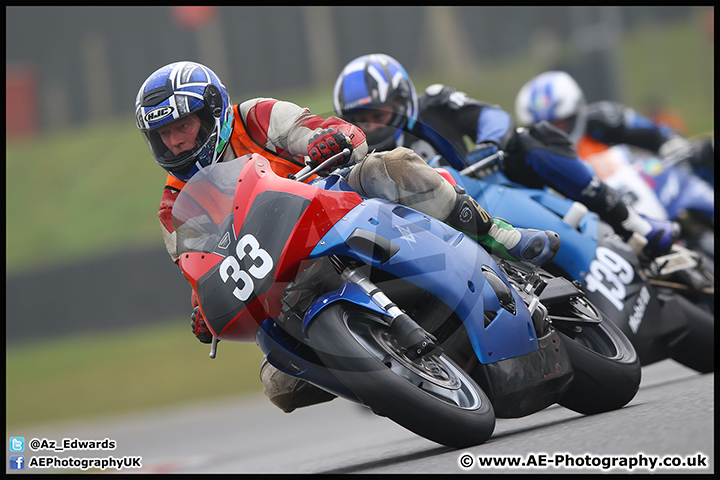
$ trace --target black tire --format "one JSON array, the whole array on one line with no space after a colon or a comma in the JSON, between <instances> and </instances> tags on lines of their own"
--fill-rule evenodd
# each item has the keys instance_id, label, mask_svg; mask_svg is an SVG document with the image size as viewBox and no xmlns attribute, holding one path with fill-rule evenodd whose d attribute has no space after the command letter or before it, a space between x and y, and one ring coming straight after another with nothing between
<instances>
[{"instance_id":1,"label":"black tire","mask_svg":"<svg viewBox=\"0 0 720 480\"><path fill-rule=\"evenodd\" d=\"M462 448L483 443L491 436L495 426L494 410L485 393L467 374L445 355L431 356L432 362L410 361L399 350L389 328L381 322L378 314L347 303L339 302L324 308L310 324L307 333L310 344L320 359L341 382L378 415L387 417L407 429L430 440L449 447Z\"/></svg>"},{"instance_id":2,"label":"black tire","mask_svg":"<svg viewBox=\"0 0 720 480\"><path fill-rule=\"evenodd\" d=\"M682 295L676 298L688 318L688 325L684 336L670 346L670 357L683 365L702 373L714 372L714 295L708 295L691 292L686 295ZM714 291L714 262L706 255L700 254L702 266L708 277L712 279L710 288Z\"/></svg>"},{"instance_id":3,"label":"black tire","mask_svg":"<svg viewBox=\"0 0 720 480\"><path fill-rule=\"evenodd\" d=\"M641 376L641 367L639 358L630 341L620 329L583 296L578 296L571 301L549 305L548 316L561 338L573 366L574 377L558 404L577 412L588 415L619 409L631 401L639 387ZM510 264L504 262L500 264L506 274L516 288L523 288L524 284L512 280L515 271L519 271L526 275L529 271L526 265L519 263ZM588 322L578 330L572 324L573 320ZM553 276L542 269L538 272L545 279Z\"/></svg>"},{"instance_id":4,"label":"black tire","mask_svg":"<svg viewBox=\"0 0 720 480\"><path fill-rule=\"evenodd\" d=\"M603 315L600 323L593 326L584 326L579 333L573 332L568 335L559 328L558 330L573 366L574 376L567 390L561 398L559 404L574 411L587 415L596 414L621 408L632 400L638 390L641 378L641 367L638 355L628 339L613 322ZM591 303L584 306L594 309ZM595 309L598 315L602 314Z\"/></svg>"},{"instance_id":5,"label":"black tire","mask_svg":"<svg viewBox=\"0 0 720 480\"><path fill-rule=\"evenodd\" d=\"M714 313L709 312L700 306L696 305L681 297L679 299L688 318L688 324L686 332L680 340L671 346L670 357L685 366L701 373L707 373L714 372Z\"/></svg>"}]
</instances>

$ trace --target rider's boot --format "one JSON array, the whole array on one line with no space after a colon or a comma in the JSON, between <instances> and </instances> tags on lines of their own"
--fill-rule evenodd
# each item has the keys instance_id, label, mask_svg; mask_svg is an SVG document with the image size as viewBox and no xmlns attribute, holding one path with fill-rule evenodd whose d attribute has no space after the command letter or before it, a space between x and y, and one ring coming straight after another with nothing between
<instances>
[{"instance_id":1,"label":"rider's boot","mask_svg":"<svg viewBox=\"0 0 720 480\"><path fill-rule=\"evenodd\" d=\"M260 377L263 384L263 391L272 403L288 414L298 408L326 402L333 400L336 396L321 389L302 379L293 376L281 371L268 362L266 356L263 356L260 372Z\"/></svg>"},{"instance_id":2,"label":"rider's boot","mask_svg":"<svg viewBox=\"0 0 720 480\"><path fill-rule=\"evenodd\" d=\"M600 217L611 225L617 233L627 240L636 232L648 241L643 250L648 256L655 257L667 253L674 242L678 239L681 230L680 225L675 222L667 220L653 219L637 213L632 206L628 205L623 201L618 192L605 184L602 184L596 196L589 201L585 202L589 209L597 213Z\"/></svg>"},{"instance_id":3,"label":"rider's boot","mask_svg":"<svg viewBox=\"0 0 720 480\"><path fill-rule=\"evenodd\" d=\"M494 218L460 187L456 186L456 190L458 194L454 208L445 222L468 235L491 252L511 261L525 261L537 266L542 265L552 260L560 248L560 238L555 232L521 228L517 228L501 218Z\"/></svg>"}]
</instances>

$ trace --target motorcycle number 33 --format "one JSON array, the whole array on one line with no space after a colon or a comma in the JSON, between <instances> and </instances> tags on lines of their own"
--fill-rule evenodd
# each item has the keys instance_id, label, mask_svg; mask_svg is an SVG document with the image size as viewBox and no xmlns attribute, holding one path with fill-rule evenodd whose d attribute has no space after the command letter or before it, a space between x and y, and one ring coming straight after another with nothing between
<instances>
[{"instance_id":1,"label":"motorcycle number 33","mask_svg":"<svg viewBox=\"0 0 720 480\"><path fill-rule=\"evenodd\" d=\"M586 279L587 289L591 292L598 292L608 299L619 311L623 311L624 307L623 301L626 296L626 286L630 284L634 278L634 269L627 261L615 252L605 247L598 247L596 253L596 258L592 261Z\"/></svg>"},{"instance_id":2,"label":"motorcycle number 33","mask_svg":"<svg viewBox=\"0 0 720 480\"><path fill-rule=\"evenodd\" d=\"M224 284L231 280L235 283L235 287L232 292L234 296L243 302L249 299L255 288L255 284L253 278L257 280L261 280L267 276L272 270L274 265L273 260L269 253L260 247L258 240L251 234L246 234L237 242L235 256L229 256L224 259L220 266L219 271L220 276ZM246 271L241 268L240 261L247 256L253 260L253 265Z\"/></svg>"}]
</instances>

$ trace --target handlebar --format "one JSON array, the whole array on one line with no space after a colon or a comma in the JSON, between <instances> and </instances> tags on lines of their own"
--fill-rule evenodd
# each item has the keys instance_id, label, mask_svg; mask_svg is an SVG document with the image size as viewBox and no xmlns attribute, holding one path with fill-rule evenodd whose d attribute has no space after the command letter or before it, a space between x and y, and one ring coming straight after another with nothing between
<instances>
[{"instance_id":1,"label":"handlebar","mask_svg":"<svg viewBox=\"0 0 720 480\"><path fill-rule=\"evenodd\" d=\"M320 171L331 166L338 161L341 157L347 156L351 153L349 149L345 148L344 150L334 155L323 162L319 165L313 169L310 165L307 165L296 174L294 176L288 177L298 181L303 182L319 171Z\"/></svg>"},{"instance_id":2,"label":"handlebar","mask_svg":"<svg viewBox=\"0 0 720 480\"><path fill-rule=\"evenodd\" d=\"M505 158L505 151L499 150L498 152L485 158L474 164L469 166L459 172L461 175L472 176L476 178L482 178L488 175L490 173L480 174L485 170L489 170L494 163L498 163Z\"/></svg>"}]
</instances>

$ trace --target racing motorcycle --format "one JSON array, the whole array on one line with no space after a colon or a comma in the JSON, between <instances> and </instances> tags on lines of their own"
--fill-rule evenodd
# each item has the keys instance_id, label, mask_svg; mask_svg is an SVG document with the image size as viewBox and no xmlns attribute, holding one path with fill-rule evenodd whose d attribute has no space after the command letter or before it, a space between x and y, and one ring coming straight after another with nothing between
<instances>
[{"instance_id":1,"label":"racing motorcycle","mask_svg":"<svg viewBox=\"0 0 720 480\"><path fill-rule=\"evenodd\" d=\"M558 233L562 241L560 250L551 263L543 267L552 273L580 283L586 297L614 322L631 341L643 366L668 358L703 373L714 371L714 263L705 255L675 243L669 254L652 259L639 253L647 241L635 234L628 243L614 233L612 228L581 204L573 201L550 189L530 189L509 180L496 166L504 151L494 156L458 171L448 166L439 170L450 182L456 182L495 216L503 218L518 227L550 229Z\"/></svg>"},{"instance_id":2,"label":"racing motorcycle","mask_svg":"<svg viewBox=\"0 0 720 480\"><path fill-rule=\"evenodd\" d=\"M313 176L318 172L328 173L338 155L313 169L306 167L294 179L276 176L265 157L253 154L204 168L180 192L172 212L177 238L180 268L195 292L213 338L210 356L215 358L219 340L257 343L271 364L330 393L368 407L418 435L447 446L460 448L485 442L493 433L496 419L526 416L556 403L583 414L594 414L624 407L634 396L640 383L640 363L631 342L585 296L577 284L528 265L497 260L467 236L437 220L409 208L380 199L359 197L339 174Z\"/></svg>"},{"instance_id":3,"label":"racing motorcycle","mask_svg":"<svg viewBox=\"0 0 720 480\"><path fill-rule=\"evenodd\" d=\"M681 240L689 249L701 251L714 259L714 189L709 184L693 173L691 169L678 160L683 157L678 156L673 159L662 159L644 150L623 145L616 145L585 159L594 169L601 180L618 191L627 204L631 205L640 213L659 219L668 219L678 222L682 228Z\"/></svg>"}]
</instances>

